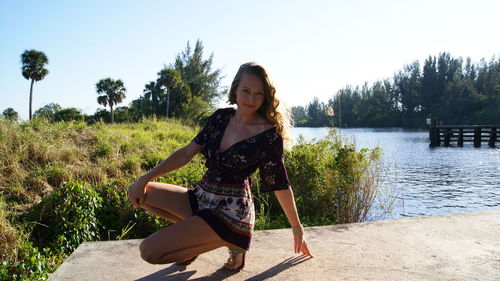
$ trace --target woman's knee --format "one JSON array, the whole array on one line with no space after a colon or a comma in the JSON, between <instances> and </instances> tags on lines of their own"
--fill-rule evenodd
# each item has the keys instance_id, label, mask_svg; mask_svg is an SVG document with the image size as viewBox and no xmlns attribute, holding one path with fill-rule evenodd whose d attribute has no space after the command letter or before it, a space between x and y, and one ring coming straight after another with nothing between
<instances>
[{"instance_id":1,"label":"woman's knee","mask_svg":"<svg viewBox=\"0 0 500 281\"><path fill-rule=\"evenodd\" d=\"M157 251L157 247L154 245L146 238L141 243L139 247L141 258L145 261L151 264L158 264L160 263L160 259L164 254L165 253L160 253Z\"/></svg>"},{"instance_id":2,"label":"woman's knee","mask_svg":"<svg viewBox=\"0 0 500 281\"><path fill-rule=\"evenodd\" d=\"M143 204L146 204L151 201L151 199L155 197L155 193L162 192L161 188L159 188L156 182L148 182L145 187L145 196L143 202Z\"/></svg>"}]
</instances>

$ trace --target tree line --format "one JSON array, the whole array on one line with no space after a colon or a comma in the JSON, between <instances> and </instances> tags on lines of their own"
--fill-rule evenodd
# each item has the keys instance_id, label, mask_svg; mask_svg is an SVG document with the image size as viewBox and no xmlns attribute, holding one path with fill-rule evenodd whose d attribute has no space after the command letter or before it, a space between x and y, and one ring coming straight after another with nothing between
<instances>
[{"instance_id":1,"label":"tree line","mask_svg":"<svg viewBox=\"0 0 500 281\"><path fill-rule=\"evenodd\" d=\"M175 118L188 119L196 122L205 118L213 111L218 99L226 94L226 89L220 86L220 82L223 77L219 69L212 69L213 59L213 53L207 59L203 58L203 42L197 39L193 49L188 41L185 50L176 56L174 63L164 67L158 72L155 80L146 83L142 94L138 99L132 100L128 106L118 106L126 97L127 90L124 82L120 79L105 78L98 81L95 85L97 96L96 102L105 107L97 110L93 115L84 115L79 108L62 108L56 103L50 103L38 109L32 115L33 86L34 82L41 81L49 72L45 67L48 62L48 58L43 52L35 50L27 50L21 55L22 75L30 81L29 118L44 118L54 122L77 120L82 120L92 123L97 121L112 122L137 122L145 118ZM12 108L8 108L3 111L3 117L12 120L19 120L19 114Z\"/></svg>"},{"instance_id":2,"label":"tree line","mask_svg":"<svg viewBox=\"0 0 500 281\"><path fill-rule=\"evenodd\" d=\"M473 63L470 58L453 57L448 53L444 52L436 56L429 56L422 65L418 60L404 66L391 77L370 85L366 82L360 86L346 86L340 90L325 103L316 98L305 106L294 106L291 110L296 126L322 127L326 126L345 127L424 127L426 118L430 117L439 119L446 124L500 124L500 59L482 60L478 63ZM96 82L97 102L105 107L97 110L93 115L86 115L76 108L62 108L56 103L48 104L35 111L33 118L43 117L52 121L84 120L90 123L98 121L111 122L137 122L145 118L163 117L187 119L197 122L204 119L212 112L217 101L227 93L227 89L220 86L222 75L219 69L212 70L213 54L207 59L203 59L203 43L197 39L193 49L189 42L184 50L176 56L174 63L163 67L157 74L156 79L146 83L142 95L127 106L117 106L127 96L124 81L105 78ZM45 53L34 50L27 50L21 55L22 75L31 82L30 88L29 115L32 119L32 99L34 82L42 80L49 72L44 66L49 63ZM15 120L19 118L18 114L13 108L8 108L2 112L5 118Z\"/></svg>"},{"instance_id":3,"label":"tree line","mask_svg":"<svg viewBox=\"0 0 500 281\"><path fill-rule=\"evenodd\" d=\"M430 56L425 60L422 66L418 60L405 66L394 74L392 78L377 81L370 86L367 82L360 86L347 86L341 89L325 103L315 97L307 106L298 106L292 107L292 115L297 126L321 127L325 126L346 127L426 127L426 117L436 118L446 124L454 125L471 124L482 124L487 125L500 124L500 59L493 58L489 61L483 59L478 63L473 63L469 57L465 61L462 57L454 58L449 53L443 52L438 57Z\"/></svg>"}]
</instances>

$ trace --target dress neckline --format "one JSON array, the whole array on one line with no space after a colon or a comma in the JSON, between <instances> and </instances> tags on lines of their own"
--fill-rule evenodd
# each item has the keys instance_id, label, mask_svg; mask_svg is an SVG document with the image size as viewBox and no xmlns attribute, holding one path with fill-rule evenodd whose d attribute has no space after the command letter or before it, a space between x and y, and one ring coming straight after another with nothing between
<instances>
[{"instance_id":1,"label":"dress neckline","mask_svg":"<svg viewBox=\"0 0 500 281\"><path fill-rule=\"evenodd\" d=\"M234 108L229 108L231 109L231 111L228 115L227 119L225 123L221 129L222 133L220 138L218 142L218 151L222 154L230 150L230 149L238 144L248 140L252 138L255 138L271 130L275 129L275 126L272 127L261 132L241 140L234 143L227 148L223 151L221 150L221 146L222 140L225 134L226 129L229 123L231 116L235 116L234 115L236 111Z\"/></svg>"}]
</instances>

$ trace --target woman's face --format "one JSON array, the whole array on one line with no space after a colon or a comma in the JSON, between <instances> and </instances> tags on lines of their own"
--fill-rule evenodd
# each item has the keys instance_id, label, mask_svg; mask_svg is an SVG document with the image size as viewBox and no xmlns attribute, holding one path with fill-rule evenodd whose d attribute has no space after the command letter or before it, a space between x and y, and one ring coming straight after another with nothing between
<instances>
[{"instance_id":1,"label":"woman's face","mask_svg":"<svg viewBox=\"0 0 500 281\"><path fill-rule=\"evenodd\" d=\"M236 102L238 109L247 112L255 112L261 107L265 100L264 84L262 80L258 76L248 73L244 73L241 78L238 86L236 92Z\"/></svg>"}]
</instances>

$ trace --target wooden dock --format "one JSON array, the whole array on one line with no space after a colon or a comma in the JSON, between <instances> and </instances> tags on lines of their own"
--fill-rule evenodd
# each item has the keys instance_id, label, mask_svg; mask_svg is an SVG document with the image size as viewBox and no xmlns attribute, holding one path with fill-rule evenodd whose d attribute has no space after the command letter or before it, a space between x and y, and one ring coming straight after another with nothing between
<instances>
[{"instance_id":1,"label":"wooden dock","mask_svg":"<svg viewBox=\"0 0 500 281\"><path fill-rule=\"evenodd\" d=\"M487 143L489 147L495 148L500 139L497 133L499 130L500 126L496 125L437 125L437 120L433 119L429 131L429 138L431 147L443 146L448 147L454 144L458 147L463 147L464 142L469 142L473 143L474 147L480 147L482 143Z\"/></svg>"}]
</instances>

